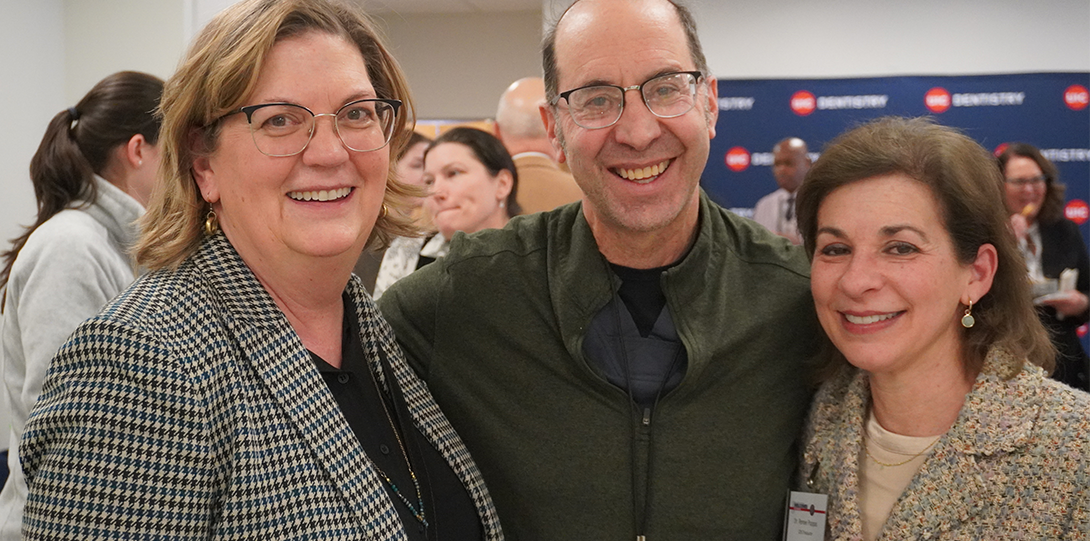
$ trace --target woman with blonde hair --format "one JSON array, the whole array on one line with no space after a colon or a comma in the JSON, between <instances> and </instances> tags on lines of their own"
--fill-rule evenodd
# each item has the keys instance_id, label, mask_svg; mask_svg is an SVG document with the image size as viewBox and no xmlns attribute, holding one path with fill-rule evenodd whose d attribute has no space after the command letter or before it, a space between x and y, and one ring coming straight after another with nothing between
<instances>
[{"instance_id":1,"label":"woman with blonde hair","mask_svg":"<svg viewBox=\"0 0 1090 541\"><path fill-rule=\"evenodd\" d=\"M966 136L923 119L886 118L860 126L833 140L807 175L797 199L799 224L811 262L812 291L818 318L835 348L826 354L826 378L815 397L807 424L799 473L802 489L829 495L827 540L965 539L1086 539L1090 502L1090 397L1046 377L1056 353L1032 306L1025 266L1007 221L996 168L990 154Z\"/></svg>"},{"instance_id":2,"label":"woman with blonde hair","mask_svg":"<svg viewBox=\"0 0 1090 541\"><path fill-rule=\"evenodd\" d=\"M201 32L163 94L163 185L148 209L136 255L150 272L76 332L58 354L23 437L23 457L30 493L23 526L27 539L148 538L193 539L356 539L423 540L502 539L494 509L474 462L423 384L407 366L389 328L351 270L364 247L414 232L402 208L407 191L395 178L392 160L412 132L409 93L404 76L368 20L355 7L330 0L245 0L223 11Z\"/></svg>"}]
</instances>

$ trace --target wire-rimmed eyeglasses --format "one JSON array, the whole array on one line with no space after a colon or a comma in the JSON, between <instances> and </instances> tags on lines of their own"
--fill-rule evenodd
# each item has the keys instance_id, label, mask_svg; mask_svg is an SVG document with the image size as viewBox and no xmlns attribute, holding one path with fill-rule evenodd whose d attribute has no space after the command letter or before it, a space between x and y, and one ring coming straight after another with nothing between
<instances>
[{"instance_id":1,"label":"wire-rimmed eyeglasses","mask_svg":"<svg viewBox=\"0 0 1090 541\"><path fill-rule=\"evenodd\" d=\"M619 120L626 104L625 95L629 90L639 90L643 101L653 115L662 118L674 118L685 114L694 107L698 85L704 77L700 71L683 71L663 74L652 78L638 85L624 87L613 85L590 85L562 92L552 101L552 105L557 105L562 97L567 102L569 114L577 125L586 129L602 129L613 125Z\"/></svg>"},{"instance_id":2,"label":"wire-rimmed eyeglasses","mask_svg":"<svg viewBox=\"0 0 1090 541\"><path fill-rule=\"evenodd\" d=\"M1028 178L1011 178L1005 179L1006 184L1019 188L1023 188L1027 186L1036 186L1045 184L1047 180L1047 177L1043 175L1040 175Z\"/></svg>"},{"instance_id":3,"label":"wire-rimmed eyeglasses","mask_svg":"<svg viewBox=\"0 0 1090 541\"><path fill-rule=\"evenodd\" d=\"M314 132L317 118L324 116L333 117L335 133L347 149L358 152L374 151L385 147L391 140L398 111L402 104L401 100L387 99L362 99L345 104L335 113L316 114L304 106L290 103L270 103L246 106L228 113L220 119L239 113L245 113L255 145L260 152L271 157L284 157L299 154L308 146Z\"/></svg>"}]
</instances>

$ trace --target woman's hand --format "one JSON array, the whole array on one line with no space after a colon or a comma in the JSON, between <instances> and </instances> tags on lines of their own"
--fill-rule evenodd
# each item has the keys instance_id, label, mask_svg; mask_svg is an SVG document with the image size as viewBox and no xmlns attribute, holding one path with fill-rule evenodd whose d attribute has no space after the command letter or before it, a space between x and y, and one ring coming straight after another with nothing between
<instances>
[{"instance_id":1,"label":"woman's hand","mask_svg":"<svg viewBox=\"0 0 1090 541\"><path fill-rule=\"evenodd\" d=\"M1025 239L1029 225L1027 218L1022 214L1012 214L1010 217L1010 225L1017 239L1020 240Z\"/></svg>"},{"instance_id":2,"label":"woman's hand","mask_svg":"<svg viewBox=\"0 0 1090 541\"><path fill-rule=\"evenodd\" d=\"M1090 300L1086 295L1079 291L1075 290L1066 290L1052 295L1049 299L1040 301L1040 304L1052 307L1056 309L1057 313L1067 316L1076 316L1085 312L1090 304Z\"/></svg>"}]
</instances>

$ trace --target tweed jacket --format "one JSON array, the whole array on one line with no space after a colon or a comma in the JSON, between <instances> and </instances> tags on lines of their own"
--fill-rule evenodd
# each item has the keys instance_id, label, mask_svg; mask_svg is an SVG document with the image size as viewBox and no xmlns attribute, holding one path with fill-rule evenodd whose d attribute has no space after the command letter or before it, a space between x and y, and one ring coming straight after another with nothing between
<instances>
[{"instance_id":1,"label":"tweed jacket","mask_svg":"<svg viewBox=\"0 0 1090 541\"><path fill-rule=\"evenodd\" d=\"M20 452L30 491L24 517L25 539L177 539L234 540L335 539L400 540L406 538L391 499L289 322L222 234L206 239L197 253L174 271L162 270L146 275L76 331L54 359L40 399L27 424ZM345 289L360 321L361 339L372 370L388 390L377 360L380 353L390 360L416 426L444 456L475 502L488 541L502 539L494 509L474 462L423 384L407 366L391 332L355 276Z\"/></svg>"},{"instance_id":2,"label":"tweed jacket","mask_svg":"<svg viewBox=\"0 0 1090 541\"><path fill-rule=\"evenodd\" d=\"M1090 396L1047 378L1040 368L1028 365L1012 379L1004 381L1001 376L1015 370L1013 357L1001 350L992 349L952 428L942 437L893 508L877 539L889 541L908 539L973 540L1086 540L1090 531ZM861 440L870 399L867 374L852 367L825 384L817 393L807 425L798 481L800 489L829 495L827 540L862 540L858 495Z\"/></svg>"}]
</instances>

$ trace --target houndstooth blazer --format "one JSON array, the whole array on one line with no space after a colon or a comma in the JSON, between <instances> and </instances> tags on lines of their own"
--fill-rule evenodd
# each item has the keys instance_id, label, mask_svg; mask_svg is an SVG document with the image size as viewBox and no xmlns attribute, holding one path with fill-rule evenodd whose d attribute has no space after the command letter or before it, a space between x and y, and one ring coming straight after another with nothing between
<instances>
[{"instance_id":1,"label":"houndstooth blazer","mask_svg":"<svg viewBox=\"0 0 1090 541\"><path fill-rule=\"evenodd\" d=\"M158 271L145 276L77 329L55 357L39 401L27 423L20 451L30 491L24 517L24 539L199 539L268 541L289 539L400 540L405 538L398 515L380 480L302 344L284 316L222 234L205 240L197 253L174 271ZM360 321L361 338L372 369L385 389L387 384L376 362L379 347L391 361L416 427L443 454L474 500L488 541L503 539L491 499L469 454L423 384L407 366L389 328L355 276L346 287Z\"/></svg>"},{"instance_id":2,"label":"houndstooth blazer","mask_svg":"<svg viewBox=\"0 0 1090 541\"><path fill-rule=\"evenodd\" d=\"M1017 369L1013 356L1000 349L992 349L953 427L942 437L893 508L877 539L881 541L920 540L1087 540L1090 536L1090 396L1046 377L1042 369L1027 364L1012 380L1000 377ZM859 485L858 473L864 422L871 398L866 373L850 368L824 385L815 397L806 430L798 483L801 489L829 495L826 540L863 541L858 497Z\"/></svg>"}]
</instances>

